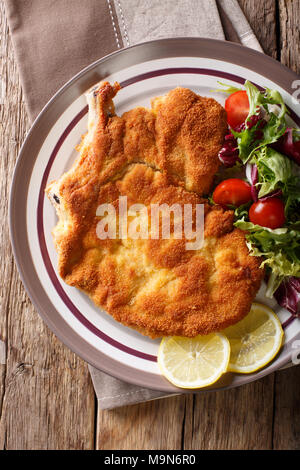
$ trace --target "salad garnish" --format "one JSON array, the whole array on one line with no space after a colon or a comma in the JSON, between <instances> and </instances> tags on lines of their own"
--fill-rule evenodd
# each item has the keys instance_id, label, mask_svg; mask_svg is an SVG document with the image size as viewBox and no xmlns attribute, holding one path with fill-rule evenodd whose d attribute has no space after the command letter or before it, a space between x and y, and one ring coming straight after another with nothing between
<instances>
[{"instance_id":1,"label":"salad garnish","mask_svg":"<svg viewBox=\"0 0 300 470\"><path fill-rule=\"evenodd\" d=\"M263 257L261 267L265 267L267 284L266 297L274 296L278 303L296 316L300 316L300 140L300 129L292 128L286 121L289 111L280 93L276 90L268 89L259 89L247 79L242 90L220 82L223 91L229 95L225 103L228 118L229 130L222 148L219 153L219 158L225 168L238 168L244 171L242 179L224 180L215 188L212 199L214 203L225 205L235 209L235 226L246 231L246 242L251 255Z\"/></svg>"}]
</instances>

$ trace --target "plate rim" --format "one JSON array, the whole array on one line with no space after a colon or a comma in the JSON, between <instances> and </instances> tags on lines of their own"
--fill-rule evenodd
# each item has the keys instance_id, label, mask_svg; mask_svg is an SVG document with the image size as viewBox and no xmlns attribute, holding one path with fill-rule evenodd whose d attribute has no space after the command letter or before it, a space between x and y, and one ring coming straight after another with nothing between
<instances>
[{"instance_id":1,"label":"plate rim","mask_svg":"<svg viewBox=\"0 0 300 470\"><path fill-rule=\"evenodd\" d=\"M9 203L9 230L12 249L21 280L30 299L39 314L53 333L74 352L88 363L108 374L121 380L140 386L164 392L182 392L182 390L172 385L163 377L150 372L142 372L113 358L106 355L90 344L79 335L72 328L57 311L48 297L40 282L29 250L24 254L24 250L20 246L18 236L17 209L18 193L17 182L20 175L30 178L37 154L44 140L43 136L39 139L40 145L34 143L36 133L41 130L44 121L46 120L45 128L50 129L56 120L61 114L58 104L61 96L69 92L69 103L61 106L65 109L92 84L104 78L108 73L96 78L91 72L99 67L105 69L105 64L121 57L121 62L127 66L135 65L144 61L174 57L204 57L231 63L249 68L276 82L291 95L291 90L287 85L288 76L290 85L293 81L299 79L298 75L274 59L261 53L232 42L203 38L179 38L160 39L141 43L114 52L90 64L75 75L58 90L43 108L34 121L21 147L16 163L11 184ZM290 342L300 338L300 331L289 343L285 344L280 357L260 372L242 377L234 382L217 387L215 386L197 391L197 393L221 390L232 388L257 380L280 368L289 362L292 351L289 351ZM31 168L26 168L26 160L27 150L32 143L35 152L31 150L32 155ZM60 329L49 313L54 310L59 318L61 325ZM187 53L191 45L198 50L198 55ZM254 59L255 66L243 63L250 58ZM28 267L30 265L32 281L29 280ZM133 63L128 64L126 59L134 57ZM28 246L27 229L25 245ZM26 199L23 203L27 208L27 190ZM185 393L196 393L185 389ZM277 72L275 80L272 73ZM151 59L146 55L150 52ZM119 65L118 70L124 68ZM265 74L265 66L268 72ZM278 74L281 68L282 74ZM81 349L79 343L83 343ZM139 59L135 57L140 54ZM108 74L118 71L114 70ZM32 282L38 280L37 284ZM77 87L72 86L77 83Z\"/></svg>"}]
</instances>

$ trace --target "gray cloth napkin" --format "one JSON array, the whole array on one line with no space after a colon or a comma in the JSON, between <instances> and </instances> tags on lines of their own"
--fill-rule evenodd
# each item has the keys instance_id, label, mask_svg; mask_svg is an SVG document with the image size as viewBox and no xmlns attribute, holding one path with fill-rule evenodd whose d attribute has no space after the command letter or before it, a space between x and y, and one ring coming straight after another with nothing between
<instances>
[{"instance_id":1,"label":"gray cloth napkin","mask_svg":"<svg viewBox=\"0 0 300 470\"><path fill-rule=\"evenodd\" d=\"M32 0L5 0L7 15L20 73L24 93L30 117L33 119L56 91L79 70L103 56L115 50L141 42L166 37L186 36L205 37L224 40L226 31L226 37L261 51L260 46L236 0L191 0ZM108 409L169 396L165 393L151 390L125 383L89 366L100 409Z\"/></svg>"}]
</instances>

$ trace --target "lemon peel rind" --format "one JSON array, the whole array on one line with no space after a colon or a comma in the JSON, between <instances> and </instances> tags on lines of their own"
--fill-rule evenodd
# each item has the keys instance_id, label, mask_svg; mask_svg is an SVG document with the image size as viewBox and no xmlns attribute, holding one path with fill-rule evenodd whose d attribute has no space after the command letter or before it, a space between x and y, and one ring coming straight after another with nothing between
<instances>
[{"instance_id":1,"label":"lemon peel rind","mask_svg":"<svg viewBox=\"0 0 300 470\"><path fill-rule=\"evenodd\" d=\"M231 372L241 374L249 374L254 373L262 369L268 365L275 358L282 347L284 340L284 332L280 320L272 309L266 305L256 302L251 305L256 309L261 309L268 313L269 318L272 319L274 325L278 333L280 333L278 342L275 342L274 347L270 353L260 361L257 363L253 364L253 367L249 366L243 367L229 362L228 367L228 372Z\"/></svg>"}]
</instances>

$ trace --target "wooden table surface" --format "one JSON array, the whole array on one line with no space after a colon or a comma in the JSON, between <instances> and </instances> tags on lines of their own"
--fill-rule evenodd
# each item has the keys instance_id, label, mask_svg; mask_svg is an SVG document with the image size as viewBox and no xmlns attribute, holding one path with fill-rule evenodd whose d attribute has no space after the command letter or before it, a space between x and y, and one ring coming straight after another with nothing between
<instances>
[{"instance_id":1,"label":"wooden table surface","mask_svg":"<svg viewBox=\"0 0 300 470\"><path fill-rule=\"evenodd\" d=\"M197 395L183 395L103 412L98 408L88 370L86 364L59 341L49 330L36 312L27 296L19 277L10 248L7 218L7 204L12 174L18 152L29 126L17 69L2 1L0 0L0 75L2 82L0 108L1 234L1 261L0 265L1 295L0 339L6 343L6 364L0 364L0 449L7 449L206 449L300 449L300 366L274 373L256 382L231 391ZM299 73L300 69L300 0L240 0L241 5L266 53L277 59Z\"/></svg>"}]
</instances>

